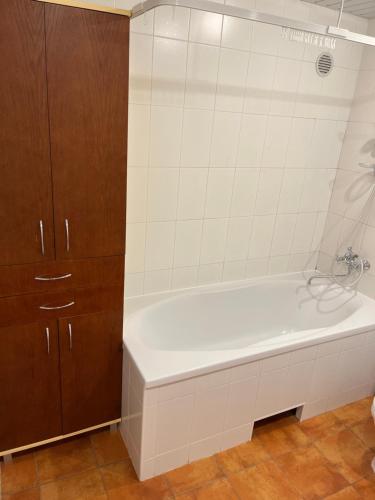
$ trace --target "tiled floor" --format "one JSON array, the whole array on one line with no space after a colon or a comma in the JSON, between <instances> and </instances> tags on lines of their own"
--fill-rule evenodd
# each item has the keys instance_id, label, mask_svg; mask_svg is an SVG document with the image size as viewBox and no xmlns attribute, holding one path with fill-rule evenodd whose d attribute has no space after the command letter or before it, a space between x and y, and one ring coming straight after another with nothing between
<instances>
[{"instance_id":1,"label":"tiled floor","mask_svg":"<svg viewBox=\"0 0 375 500\"><path fill-rule=\"evenodd\" d=\"M103 431L76 439L39 449L19 456L10 464L1 464L2 500L106 500L138 500L236 500L240 499L263 500L325 499L336 500L375 499L375 477L370 464L375 454L375 427L370 415L371 399L366 399L299 424L294 416L287 416L269 421L256 428L252 441L142 483L138 482L119 434Z\"/></svg>"}]
</instances>

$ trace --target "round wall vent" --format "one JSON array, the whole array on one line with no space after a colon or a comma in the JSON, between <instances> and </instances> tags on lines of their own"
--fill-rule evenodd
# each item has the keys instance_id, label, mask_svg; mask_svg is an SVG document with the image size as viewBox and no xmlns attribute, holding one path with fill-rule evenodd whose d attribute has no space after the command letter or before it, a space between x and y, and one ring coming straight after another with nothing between
<instances>
[{"instance_id":1,"label":"round wall vent","mask_svg":"<svg viewBox=\"0 0 375 500\"><path fill-rule=\"evenodd\" d=\"M334 61L333 60L333 56L329 53L321 53L318 57L317 61L316 62L316 69L319 76L324 77L328 76L331 72L333 68Z\"/></svg>"}]
</instances>

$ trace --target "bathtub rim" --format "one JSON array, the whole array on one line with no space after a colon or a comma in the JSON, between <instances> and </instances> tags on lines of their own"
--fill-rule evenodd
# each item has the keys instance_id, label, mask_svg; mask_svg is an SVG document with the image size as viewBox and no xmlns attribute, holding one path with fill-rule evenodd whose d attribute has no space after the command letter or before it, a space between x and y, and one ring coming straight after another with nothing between
<instances>
[{"instance_id":1,"label":"bathtub rim","mask_svg":"<svg viewBox=\"0 0 375 500\"><path fill-rule=\"evenodd\" d=\"M314 274L314 271L286 273L273 276L265 276L229 282L224 282L156 293L129 298L133 303L124 319L124 347L139 371L145 389L155 388L223 370L232 368L293 351L328 343L333 341L371 332L375 329L375 301L357 290L357 294L362 301L362 308L366 309L365 314L372 306L373 312L371 322L354 327L329 332L330 328L325 328L317 330L312 337L301 339L292 339L287 335L283 338L284 342L279 345L267 346L266 343L257 348L252 346L252 352L221 361L209 362L204 365L163 376L152 374L147 364L147 360L137 359L140 351L151 353L160 352L169 354L185 352L193 353L196 351L157 351L137 344L131 336L127 337L126 332L126 325L131 316L149 306L174 297L191 293L198 294L203 291L226 290L275 281L299 281ZM209 352L219 353L224 351L218 350Z\"/></svg>"}]
</instances>

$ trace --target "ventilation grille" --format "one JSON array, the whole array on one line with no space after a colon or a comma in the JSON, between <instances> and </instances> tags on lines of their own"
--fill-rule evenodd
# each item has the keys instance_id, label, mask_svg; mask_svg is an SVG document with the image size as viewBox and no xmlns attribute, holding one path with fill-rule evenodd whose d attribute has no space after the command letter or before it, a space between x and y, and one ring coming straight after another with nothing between
<instances>
[{"instance_id":1,"label":"ventilation grille","mask_svg":"<svg viewBox=\"0 0 375 500\"><path fill-rule=\"evenodd\" d=\"M319 56L316 63L316 69L319 76L324 77L328 76L331 72L333 68L333 58L331 54L329 53L323 53L319 55Z\"/></svg>"}]
</instances>

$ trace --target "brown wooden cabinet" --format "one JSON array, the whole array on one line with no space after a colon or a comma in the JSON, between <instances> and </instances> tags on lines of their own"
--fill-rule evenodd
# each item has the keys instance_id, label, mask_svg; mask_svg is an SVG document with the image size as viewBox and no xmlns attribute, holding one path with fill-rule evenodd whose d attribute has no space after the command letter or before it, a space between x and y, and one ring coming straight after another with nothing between
<instances>
[{"instance_id":1,"label":"brown wooden cabinet","mask_svg":"<svg viewBox=\"0 0 375 500\"><path fill-rule=\"evenodd\" d=\"M102 313L59 319L61 363L61 377L63 420L63 433L68 433L92 426L99 422L104 422L113 420L119 417L121 411L119 395L121 391L122 353L122 311L108 311Z\"/></svg>"},{"instance_id":2,"label":"brown wooden cabinet","mask_svg":"<svg viewBox=\"0 0 375 500\"><path fill-rule=\"evenodd\" d=\"M52 159L56 246L57 257L63 259L73 259L124 254L125 240L125 214L127 113L128 97L126 86L128 79L128 66L123 42L128 39L128 23L119 15L106 16L105 23L101 13L50 5L46 5L47 72L51 135L51 155Z\"/></svg>"},{"instance_id":3,"label":"brown wooden cabinet","mask_svg":"<svg viewBox=\"0 0 375 500\"><path fill-rule=\"evenodd\" d=\"M0 347L0 456L9 450L106 423L121 418L122 327L125 236L129 19L124 16L27 0L0 1Z\"/></svg>"},{"instance_id":4,"label":"brown wooden cabinet","mask_svg":"<svg viewBox=\"0 0 375 500\"><path fill-rule=\"evenodd\" d=\"M48 105L47 98L45 44L44 5L28 0L0 1L0 265L6 265L37 262L54 258L53 214L52 201L50 152Z\"/></svg>"},{"instance_id":5,"label":"brown wooden cabinet","mask_svg":"<svg viewBox=\"0 0 375 500\"><path fill-rule=\"evenodd\" d=\"M0 385L1 389L0 404L0 451L14 448L53 437L62 433L60 387L59 364L59 345L57 325L55 321L46 321L42 322L0 328Z\"/></svg>"}]
</instances>

